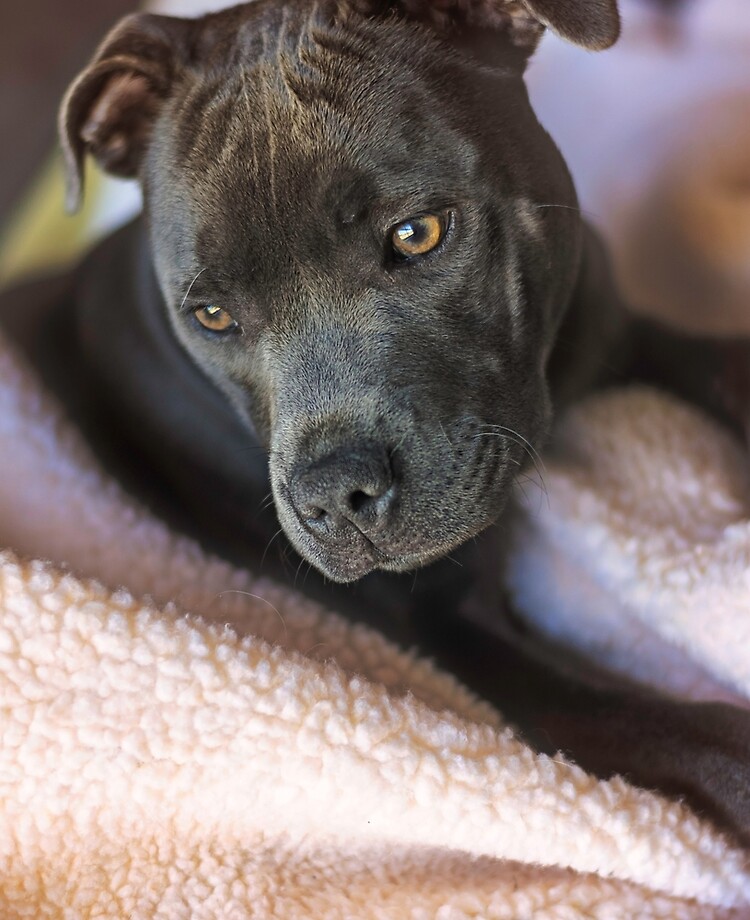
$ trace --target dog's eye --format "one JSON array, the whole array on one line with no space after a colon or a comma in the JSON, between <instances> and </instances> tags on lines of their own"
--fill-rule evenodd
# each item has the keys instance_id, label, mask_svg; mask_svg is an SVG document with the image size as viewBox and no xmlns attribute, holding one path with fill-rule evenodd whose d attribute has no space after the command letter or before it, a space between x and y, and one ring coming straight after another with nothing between
<instances>
[{"instance_id":1,"label":"dog's eye","mask_svg":"<svg viewBox=\"0 0 750 920\"><path fill-rule=\"evenodd\" d=\"M396 256L402 260L426 254L437 247L444 237L446 229L446 220L444 216L436 214L423 214L408 219L399 224L392 230L390 242Z\"/></svg>"},{"instance_id":2,"label":"dog's eye","mask_svg":"<svg viewBox=\"0 0 750 920\"><path fill-rule=\"evenodd\" d=\"M195 317L203 327L213 332L226 333L234 330L238 328L238 324L228 312L219 306L213 305L204 305L197 308L194 312Z\"/></svg>"}]
</instances>

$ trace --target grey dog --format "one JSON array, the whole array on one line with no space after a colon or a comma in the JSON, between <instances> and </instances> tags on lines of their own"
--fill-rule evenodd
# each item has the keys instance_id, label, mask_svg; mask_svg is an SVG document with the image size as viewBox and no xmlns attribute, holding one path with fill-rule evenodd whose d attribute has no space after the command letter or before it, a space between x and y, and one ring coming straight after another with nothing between
<instances>
[{"instance_id":1,"label":"grey dog","mask_svg":"<svg viewBox=\"0 0 750 920\"><path fill-rule=\"evenodd\" d=\"M499 706L540 750L564 750L599 775L626 773L637 782L680 795L744 838L750 831L750 714L727 705L681 703L615 684L527 635L505 605L499 561L510 485L547 437L552 412L590 387L639 372L680 387L728 420L734 403L713 385L727 375L721 345L686 341L628 318L613 289L602 249L581 218L566 164L530 108L522 73L545 27L594 50L612 44L620 28L615 0L539 0L474 2L260 0L193 21L143 14L128 17L113 30L66 95L60 118L72 207L79 201L86 153L113 174L139 177L144 192L145 216L106 241L70 276L28 286L0 301L2 320L67 406L111 470L170 520L230 558L289 576L289 552L310 564L302 589L421 648Z\"/></svg>"}]
</instances>

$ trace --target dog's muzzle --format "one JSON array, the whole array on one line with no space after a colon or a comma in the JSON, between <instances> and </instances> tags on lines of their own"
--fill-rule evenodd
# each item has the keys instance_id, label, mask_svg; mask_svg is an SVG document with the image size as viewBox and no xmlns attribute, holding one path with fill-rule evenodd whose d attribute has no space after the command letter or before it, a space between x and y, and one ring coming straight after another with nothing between
<instances>
[{"instance_id":1,"label":"dog's muzzle","mask_svg":"<svg viewBox=\"0 0 750 920\"><path fill-rule=\"evenodd\" d=\"M278 427L288 438L279 438L270 455L271 481L279 520L290 542L305 560L334 581L352 583L375 569L394 572L412 571L435 561L493 523L502 507L517 463L512 455L517 443L473 436L479 423L468 415L452 425L420 428L412 423L408 435L396 428L384 439L329 425L325 430L318 426L301 433L288 423Z\"/></svg>"},{"instance_id":2,"label":"dog's muzzle","mask_svg":"<svg viewBox=\"0 0 750 920\"><path fill-rule=\"evenodd\" d=\"M300 553L326 575L336 581L353 581L386 563L390 531L398 514L399 480L390 450L378 443L360 439L338 444L313 459L298 460L286 476L271 477L280 520L290 539Z\"/></svg>"}]
</instances>

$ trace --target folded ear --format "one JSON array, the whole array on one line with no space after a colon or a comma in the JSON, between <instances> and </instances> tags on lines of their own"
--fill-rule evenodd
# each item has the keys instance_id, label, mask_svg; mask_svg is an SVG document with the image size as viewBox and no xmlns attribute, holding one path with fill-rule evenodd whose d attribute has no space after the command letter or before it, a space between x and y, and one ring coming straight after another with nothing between
<instances>
[{"instance_id":1,"label":"folded ear","mask_svg":"<svg viewBox=\"0 0 750 920\"><path fill-rule=\"evenodd\" d=\"M103 168L114 175L131 177L137 174L152 125L161 105L168 95L186 55L191 21L147 14L134 14L123 19L106 37L88 66L71 85L63 100L59 116L59 133L65 162L67 191L66 206L71 213L79 207L83 188L83 160L89 151Z\"/></svg>"},{"instance_id":2,"label":"folded ear","mask_svg":"<svg viewBox=\"0 0 750 920\"><path fill-rule=\"evenodd\" d=\"M525 4L536 19L561 37L573 43L592 50L603 50L614 44L620 33L620 21L617 0L525 0Z\"/></svg>"},{"instance_id":3,"label":"folded ear","mask_svg":"<svg viewBox=\"0 0 750 920\"><path fill-rule=\"evenodd\" d=\"M446 33L450 28L466 26L474 30L501 30L509 34L514 45L529 54L536 47L545 27L571 42L593 50L599 50L612 46L619 36L620 24L617 0L341 0L344 6L369 15L394 10L409 18L430 24Z\"/></svg>"}]
</instances>

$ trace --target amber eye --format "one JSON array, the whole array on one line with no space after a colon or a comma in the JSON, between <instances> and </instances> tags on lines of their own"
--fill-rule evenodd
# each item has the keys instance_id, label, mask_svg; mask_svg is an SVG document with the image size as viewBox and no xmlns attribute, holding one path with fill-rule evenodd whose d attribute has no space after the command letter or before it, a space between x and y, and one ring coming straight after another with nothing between
<instances>
[{"instance_id":1,"label":"amber eye","mask_svg":"<svg viewBox=\"0 0 750 920\"><path fill-rule=\"evenodd\" d=\"M446 230L446 216L435 214L423 214L409 219L397 225L391 233L391 244L397 257L406 259L425 254L436 248L443 238Z\"/></svg>"},{"instance_id":2,"label":"amber eye","mask_svg":"<svg viewBox=\"0 0 750 920\"><path fill-rule=\"evenodd\" d=\"M210 331L222 333L232 331L238 327L237 323L229 313L221 307L214 305L204 305L197 308L194 312L195 317L202 326Z\"/></svg>"}]
</instances>

